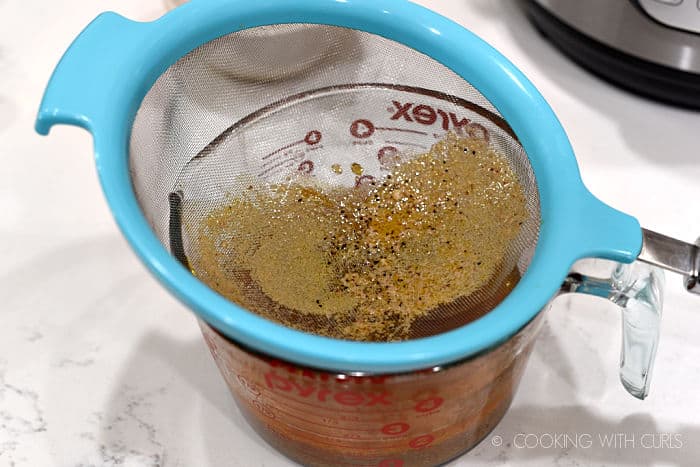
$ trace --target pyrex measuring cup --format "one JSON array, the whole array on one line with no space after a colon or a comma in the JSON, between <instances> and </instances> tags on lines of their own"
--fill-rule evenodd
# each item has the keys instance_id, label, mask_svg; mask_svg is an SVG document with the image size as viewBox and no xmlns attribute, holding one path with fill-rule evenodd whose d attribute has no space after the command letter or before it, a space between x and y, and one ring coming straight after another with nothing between
<instances>
[{"instance_id":1,"label":"pyrex measuring cup","mask_svg":"<svg viewBox=\"0 0 700 467\"><path fill-rule=\"evenodd\" d=\"M436 465L446 462L475 445L497 425L511 403L544 317L540 313L532 322L496 349L466 361L443 367L435 367L409 373L368 376L321 371L268 357L245 349L223 336L205 323L200 323L206 341L219 369L244 416L259 434L279 451L304 465L342 466L361 465L384 467L402 467Z\"/></svg>"},{"instance_id":2,"label":"pyrex measuring cup","mask_svg":"<svg viewBox=\"0 0 700 467\"><path fill-rule=\"evenodd\" d=\"M298 365L243 348L202 321L200 325L206 342L221 373L244 416L259 434L275 448L304 465L368 465L384 467L403 467L441 464L472 448L498 424L512 401L544 318L542 311L528 325L496 348L464 361L401 374L364 375L359 373L334 373ZM621 379L628 389L642 393L649 379L639 379L642 366L652 361L658 330L660 290L664 280L657 271L638 264L645 272L632 270L628 265L615 270L612 282L586 280L579 272L572 272L562 292L585 283L589 293L600 295L603 290L624 306L625 341L623 345ZM610 283L617 292L611 293Z\"/></svg>"},{"instance_id":3,"label":"pyrex measuring cup","mask_svg":"<svg viewBox=\"0 0 700 467\"><path fill-rule=\"evenodd\" d=\"M448 365L399 374L364 375L360 373L334 373L298 365L243 348L202 321L200 325L206 342L221 373L244 416L259 434L275 448L304 465L342 466L347 465L369 465L383 467L403 467L441 464L472 448L488 434L503 417L516 391L544 317L542 311L531 322L501 345L475 357ZM577 287L587 287L590 294L601 295L603 290L623 307L625 332L620 373L623 384L638 395L647 389L648 379L640 377L643 367L653 361L660 317L660 288L664 283L659 271L639 265L618 267L611 281L585 279L580 272L572 272L561 292Z\"/></svg>"},{"instance_id":4,"label":"pyrex measuring cup","mask_svg":"<svg viewBox=\"0 0 700 467\"><path fill-rule=\"evenodd\" d=\"M56 122L83 126L93 132L100 176L108 202L125 236L153 273L205 322L232 345L299 368L330 374L378 376L416 374L435 379L434 368L458 368L497 352L531 323L562 288L607 296L622 304L640 304L643 313L622 314L638 318L626 324L623 383L638 396L645 395L656 339L660 298L659 273L622 266L614 276L600 279L568 273L576 260L589 257L606 258L628 264L640 257L686 275L688 289L697 289L698 261L697 247L643 231L635 219L605 205L590 194L582 184L568 140L553 113L530 82L500 54L458 25L415 5L398 0L352 1L329 0L244 2L231 0L193 0L153 23L134 23L111 13L99 17L78 38L60 62L46 92L36 127L43 134ZM481 295L480 304L489 297L499 297L498 303L473 317L469 306L454 307L447 326L403 342L365 343L326 338L278 324L224 299L181 266L189 259L187 225L205 213L192 207L212 208L225 192L235 196L242 177L256 184L283 178L285 171L316 177L331 176L325 161L314 154L331 155L338 163L338 148L365 168L361 176L344 170L338 179L350 185L381 177L394 156L410 157L412 144L426 146L449 130L462 131L502 147L529 196L530 228L513 244L513 270L521 278L504 298L495 293ZM239 31L274 25L284 30L290 23L323 29L325 37L353 38L299 73L299 67L271 78L249 79L212 65L211 57L224 56ZM483 433L464 420L457 424L469 433L457 448L428 450L443 445L458 429L443 430L439 416L424 425L409 418L404 410L417 401L392 386L403 407L380 426L373 421L366 429L394 432L415 426L391 453L419 447L426 456L380 457L376 464L440 462L466 448ZM491 372L461 382L483 388L507 379L502 394L510 393L518 376L516 355L526 355L527 342L508 351ZM329 443L322 424L298 426L266 423L284 441L304 444L304 438ZM268 381L232 361L221 367L261 390ZM303 109L313 100L331 98L328 89L342 89L318 115ZM331 403L337 408L359 397L334 395ZM308 461L329 464L339 460L327 452ZM450 398L469 414L482 410ZM494 398L504 411L510 394ZM345 462L364 463L368 458L347 456ZM273 120L288 110L294 118ZM493 410L488 426L501 416ZM277 386L297 387L275 379Z\"/></svg>"}]
</instances>

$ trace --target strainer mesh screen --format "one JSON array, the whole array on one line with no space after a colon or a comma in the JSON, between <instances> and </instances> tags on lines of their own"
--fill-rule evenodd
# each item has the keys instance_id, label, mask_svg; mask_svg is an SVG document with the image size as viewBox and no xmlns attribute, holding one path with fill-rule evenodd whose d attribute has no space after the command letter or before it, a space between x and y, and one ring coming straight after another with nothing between
<instances>
[{"instance_id":1,"label":"strainer mesh screen","mask_svg":"<svg viewBox=\"0 0 700 467\"><path fill-rule=\"evenodd\" d=\"M384 156L398 154L406 160L427 151L433 143L444 140L447 134L483 140L505 158L522 188L527 216L487 284L474 293L442 305L413 321L405 339L433 335L468 323L489 311L510 291L529 264L539 233L539 200L534 175L522 147L494 107L466 81L435 60L401 44L366 32L327 26L299 24L284 24L254 28L233 33L201 46L179 60L160 77L143 100L133 125L130 144L130 165L133 187L145 216L163 245L205 281L196 269L201 260L196 238L207 215L253 187L288 183L302 174L315 183L343 187L382 182L389 173ZM348 339L337 329L348 322L294 310L249 287L242 305L268 318L302 330ZM228 271L244 284L251 279L245 271ZM221 255L230 254L220 243ZM290 265L293 274L304 274Z\"/></svg>"}]
</instances>

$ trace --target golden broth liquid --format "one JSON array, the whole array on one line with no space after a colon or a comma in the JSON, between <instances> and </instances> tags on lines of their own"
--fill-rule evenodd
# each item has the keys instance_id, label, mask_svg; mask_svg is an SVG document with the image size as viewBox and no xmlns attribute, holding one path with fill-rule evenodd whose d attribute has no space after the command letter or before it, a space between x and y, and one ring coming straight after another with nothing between
<instances>
[{"instance_id":1,"label":"golden broth liquid","mask_svg":"<svg viewBox=\"0 0 700 467\"><path fill-rule=\"evenodd\" d=\"M283 185L251 187L244 193L232 197L228 203L210 212L197 227L190 261L194 274L223 296L260 315L293 328L335 338L365 341L394 341L439 333L467 323L489 311L511 291L520 278L510 249L528 215L523 190L506 159L481 138L461 138L450 133L427 152L397 164L385 178L352 188L321 186L311 177L302 175ZM351 169L358 178L364 169L354 162Z\"/></svg>"}]
</instances>

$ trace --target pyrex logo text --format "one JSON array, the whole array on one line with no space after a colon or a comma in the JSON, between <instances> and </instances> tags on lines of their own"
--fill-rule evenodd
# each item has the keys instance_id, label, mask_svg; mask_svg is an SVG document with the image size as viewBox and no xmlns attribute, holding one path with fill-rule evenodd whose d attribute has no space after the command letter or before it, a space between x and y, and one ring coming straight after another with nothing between
<instances>
[{"instance_id":1,"label":"pyrex logo text","mask_svg":"<svg viewBox=\"0 0 700 467\"><path fill-rule=\"evenodd\" d=\"M469 119L464 117L460 118L455 112L447 112L442 109L423 104L417 105L411 102L405 103L396 100L392 100L393 108L390 106L387 110L394 113L390 119L399 121L414 122L428 126L433 125L439 121L441 128L446 131L451 129L458 133L481 137L488 139L488 130L480 124L476 123Z\"/></svg>"},{"instance_id":2,"label":"pyrex logo text","mask_svg":"<svg viewBox=\"0 0 700 467\"><path fill-rule=\"evenodd\" d=\"M295 379L284 377L271 371L265 374L266 385L271 389L294 394L305 399L311 398L324 402L333 400L339 404L349 406L360 406L391 405L388 392L379 390L370 392L347 390L339 391L335 391L304 381L298 381Z\"/></svg>"}]
</instances>

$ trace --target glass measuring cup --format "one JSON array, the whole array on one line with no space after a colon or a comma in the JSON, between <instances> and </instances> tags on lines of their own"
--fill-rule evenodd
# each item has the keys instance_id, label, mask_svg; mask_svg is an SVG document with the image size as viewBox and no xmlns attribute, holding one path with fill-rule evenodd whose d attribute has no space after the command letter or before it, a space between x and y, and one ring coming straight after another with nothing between
<instances>
[{"instance_id":1,"label":"glass measuring cup","mask_svg":"<svg viewBox=\"0 0 700 467\"><path fill-rule=\"evenodd\" d=\"M543 320L541 313L532 322L501 346L483 355L445 367L436 367L404 374L366 375L326 372L281 361L247 350L223 336L204 322L200 324L205 340L218 367L241 411L253 428L268 442L282 453L303 465L330 466L370 465L380 467L401 467L439 465L473 447L497 425L510 405Z\"/></svg>"},{"instance_id":2,"label":"glass measuring cup","mask_svg":"<svg viewBox=\"0 0 700 467\"><path fill-rule=\"evenodd\" d=\"M369 465L381 467L404 467L442 464L474 447L499 423L510 405L545 317L544 309L531 322L501 345L472 358L441 367L434 367L408 373L367 375L356 373L328 372L298 365L246 349L223 335L201 320L201 330L212 355L241 412L258 434L282 453L304 465L325 466ZM593 279L578 272L572 272L559 293L577 291L610 298L623 306L623 345L620 377L626 389L641 398L647 389L657 340L663 277L659 270L639 264L632 266L619 266L613 273L613 280Z\"/></svg>"}]
</instances>

